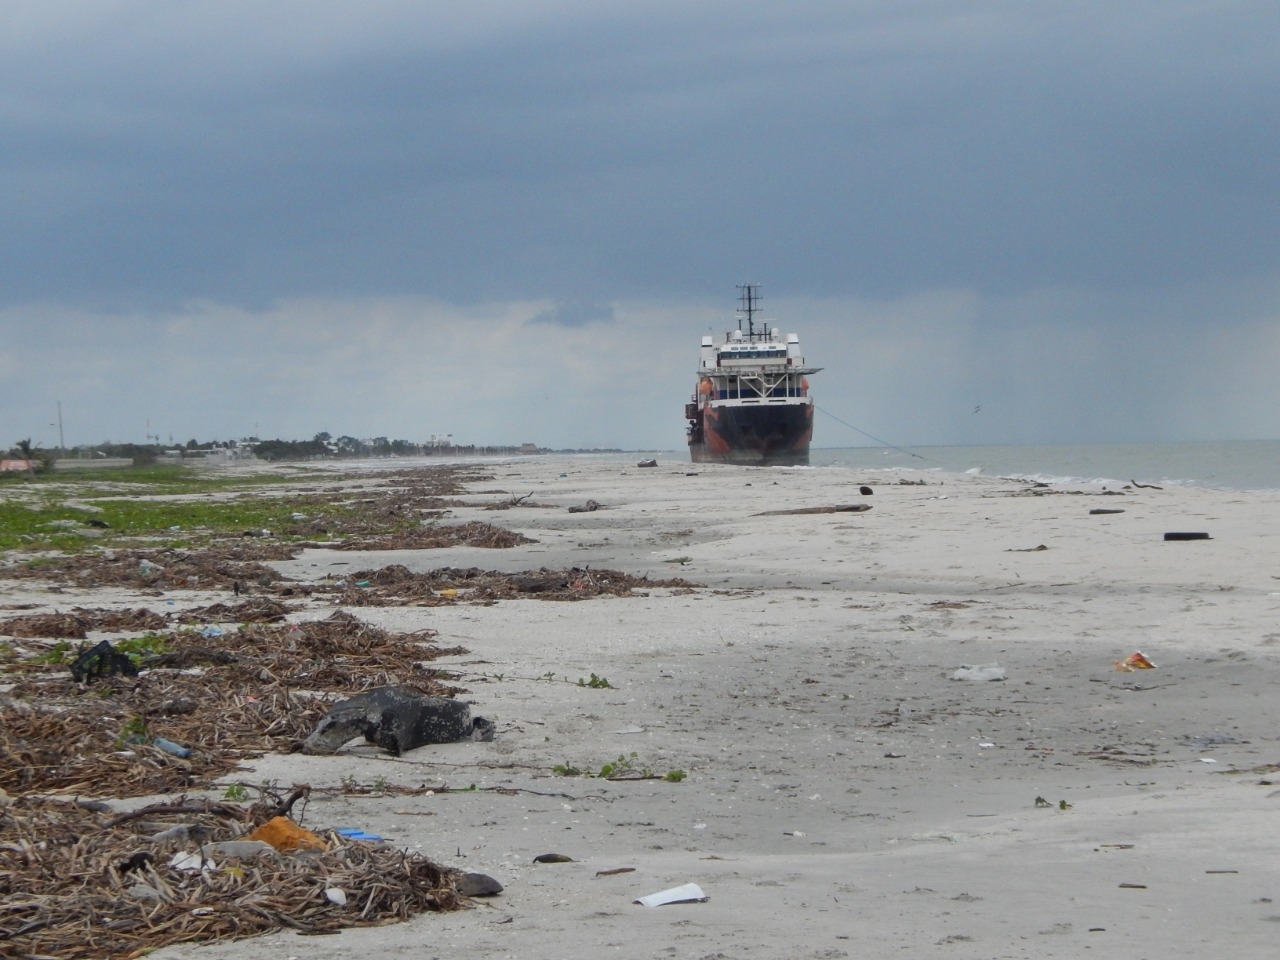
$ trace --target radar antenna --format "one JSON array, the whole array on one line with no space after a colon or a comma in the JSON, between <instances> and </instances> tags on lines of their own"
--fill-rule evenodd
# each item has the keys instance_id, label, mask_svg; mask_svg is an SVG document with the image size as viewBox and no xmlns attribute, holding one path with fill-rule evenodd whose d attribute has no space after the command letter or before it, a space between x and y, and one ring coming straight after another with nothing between
<instances>
[{"instance_id":1,"label":"radar antenna","mask_svg":"<svg viewBox=\"0 0 1280 960\"><path fill-rule=\"evenodd\" d=\"M759 304L761 299L758 293L759 285L755 284L736 285L741 292L739 300L740 306L738 311L740 319L745 316L747 323L748 339L754 339L754 327L753 323L754 317L760 310Z\"/></svg>"}]
</instances>

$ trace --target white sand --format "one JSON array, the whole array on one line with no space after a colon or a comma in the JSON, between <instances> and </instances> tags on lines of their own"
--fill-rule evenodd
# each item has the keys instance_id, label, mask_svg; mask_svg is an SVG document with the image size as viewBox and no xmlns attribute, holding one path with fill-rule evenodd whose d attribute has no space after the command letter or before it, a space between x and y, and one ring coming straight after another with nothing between
<instances>
[{"instance_id":1,"label":"white sand","mask_svg":"<svg viewBox=\"0 0 1280 960\"><path fill-rule=\"evenodd\" d=\"M1280 772L1229 773L1279 761L1280 496L1177 489L1027 496L1025 483L933 473L766 470L662 462L655 470L574 460L499 464L480 501L532 493L531 505L501 512L455 509L450 519L490 521L538 539L525 548L366 554L311 551L279 568L307 578L400 561L417 570L460 565L507 571L580 565L703 583L695 592L655 589L647 598L355 610L368 621L397 630L433 629L471 654L455 658L476 711L497 721L496 741L421 748L398 760L354 747L335 757L267 756L245 778L333 786L344 776L408 785L439 782L518 791L312 800L304 815L312 827L363 827L446 864L495 876L507 890L473 910L322 938L282 931L249 941L161 950L153 957L578 957L1270 957L1280 937ZM592 768L634 751L636 767L687 772L681 783L555 777L555 764ZM654 908L632 905L633 898L688 882L700 884L709 902ZM870 513L761 517L761 511L866 501ZM1002 683L949 680L960 666L995 664L1008 674ZM1140 649L1158 669L1121 674L1111 664ZM1163 532L1209 531L1212 541L1164 543ZM564 508L591 498L607 508L574 515ZM574 863L533 865L534 856L565 853ZM615 689L577 687L594 672Z\"/></svg>"}]
</instances>

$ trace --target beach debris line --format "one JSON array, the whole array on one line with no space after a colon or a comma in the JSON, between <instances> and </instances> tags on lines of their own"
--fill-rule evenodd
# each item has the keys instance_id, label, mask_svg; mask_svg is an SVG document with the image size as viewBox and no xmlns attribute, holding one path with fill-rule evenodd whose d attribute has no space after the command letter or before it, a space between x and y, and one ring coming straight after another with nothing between
<instances>
[{"instance_id":1,"label":"beach debris line","mask_svg":"<svg viewBox=\"0 0 1280 960\"><path fill-rule=\"evenodd\" d=\"M310 754L333 754L353 738L360 736L397 756L423 745L449 743L464 740L493 740L495 724L483 717L471 717L469 704L456 700L425 695L411 688L402 686L384 686L369 690L333 705L302 744L302 752Z\"/></svg>"},{"instance_id":2,"label":"beach debris line","mask_svg":"<svg viewBox=\"0 0 1280 960\"><path fill-rule=\"evenodd\" d=\"M471 887L462 873L445 868L419 853L344 838L334 831L311 832L321 844L300 854L278 852L271 846L240 839L274 817L285 800L266 793L252 805L198 802L182 797L126 815L89 809L80 804L30 796L16 799L0 819L0 876L5 882L5 908L0 914L0 944L5 956L55 956L63 960L123 960L170 944L229 941L286 927L302 933L333 933L345 928L403 921L420 912L461 909ZM154 829L177 820L186 831L161 830L153 840Z\"/></svg>"},{"instance_id":3,"label":"beach debris line","mask_svg":"<svg viewBox=\"0 0 1280 960\"><path fill-rule=\"evenodd\" d=\"M326 589L336 590L335 601L345 606L423 605L436 606L458 603L488 604L501 600L530 597L552 601L580 601L604 596L625 597L646 595L636 591L651 588L693 589L698 585L679 578L659 579L630 575L617 570L573 567L566 569L543 568L518 572L446 567L420 573L413 572L398 563L375 570L364 570L347 574L339 584L315 586L316 592ZM355 587L353 583L368 580L368 587Z\"/></svg>"},{"instance_id":4,"label":"beach debris line","mask_svg":"<svg viewBox=\"0 0 1280 960\"><path fill-rule=\"evenodd\" d=\"M287 624L246 624L212 639L184 629L148 638L146 646L163 652L143 656L138 677L103 677L87 688L65 673L50 673L50 665L66 662L66 652L26 649L4 663L6 682L13 683L0 703L0 787L14 793L57 791L87 796L174 793L204 784L236 767L244 758L268 752L289 752L315 728L332 703L319 696L298 696L297 689L345 697L370 685L407 685L424 696L449 697L461 691L428 664L440 656L465 652L465 648L436 646L434 630L396 635L362 622L343 609L325 619ZM186 758L167 752L161 740L191 751Z\"/></svg>"}]
</instances>

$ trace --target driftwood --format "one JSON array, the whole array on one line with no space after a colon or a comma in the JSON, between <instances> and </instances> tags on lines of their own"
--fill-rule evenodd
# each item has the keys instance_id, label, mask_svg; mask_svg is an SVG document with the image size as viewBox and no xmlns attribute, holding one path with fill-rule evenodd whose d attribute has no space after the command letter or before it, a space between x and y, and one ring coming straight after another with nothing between
<instances>
[{"instance_id":1,"label":"driftwood","mask_svg":"<svg viewBox=\"0 0 1280 960\"><path fill-rule=\"evenodd\" d=\"M1163 488L1157 485L1151 484L1143 484L1139 483L1135 480L1131 480L1129 484L1135 488L1144 489L1162 490Z\"/></svg>"},{"instance_id":2,"label":"driftwood","mask_svg":"<svg viewBox=\"0 0 1280 960\"><path fill-rule=\"evenodd\" d=\"M814 514L855 513L865 512L871 509L870 504L848 504L839 505L799 508L785 510L769 511L755 514L755 516L809 515Z\"/></svg>"}]
</instances>

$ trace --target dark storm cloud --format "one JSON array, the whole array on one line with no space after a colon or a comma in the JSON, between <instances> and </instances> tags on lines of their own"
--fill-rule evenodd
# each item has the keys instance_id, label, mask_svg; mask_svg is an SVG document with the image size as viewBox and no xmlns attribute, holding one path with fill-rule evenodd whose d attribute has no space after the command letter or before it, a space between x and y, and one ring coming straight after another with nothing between
<instances>
[{"instance_id":1,"label":"dark storm cloud","mask_svg":"<svg viewBox=\"0 0 1280 960\"><path fill-rule=\"evenodd\" d=\"M1045 285L1157 284L1197 274L1237 275L1272 269L1277 256L1276 144L1280 129L1280 7L1264 3L1054 3L642 4L601 12L596 7L513 5L510 28L458 23L459 13L374 3L359 30L297 13L305 44L249 6L235 30L199 4L190 13L117 3L92 35L56 23L5 54L3 197L11 225L0 239L0 275L7 302L59 298L101 303L215 297L246 303L299 294L428 293L461 300L535 295L563 298L716 292L746 271L807 293L892 295L951 284L1004 292Z\"/></svg>"},{"instance_id":2,"label":"dark storm cloud","mask_svg":"<svg viewBox=\"0 0 1280 960\"><path fill-rule=\"evenodd\" d=\"M581 327L590 324L611 323L615 321L614 309L610 306L584 303L583 302L559 304L532 317L529 322L535 324L547 324L566 327Z\"/></svg>"},{"instance_id":3,"label":"dark storm cloud","mask_svg":"<svg viewBox=\"0 0 1280 960\"><path fill-rule=\"evenodd\" d=\"M678 445L696 338L732 323L735 283L761 282L769 316L803 336L821 406L894 443L1274 436L1280 293L1280 5L1259 1L851 0L792 3L557 0L184 2L12 2L0 36L0 422L15 437L47 431L59 402L81 440L172 431L187 436L385 432L564 445ZM859 443L830 424L820 443Z\"/></svg>"}]
</instances>

